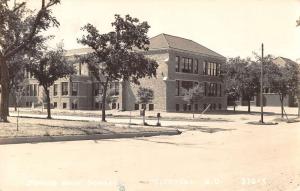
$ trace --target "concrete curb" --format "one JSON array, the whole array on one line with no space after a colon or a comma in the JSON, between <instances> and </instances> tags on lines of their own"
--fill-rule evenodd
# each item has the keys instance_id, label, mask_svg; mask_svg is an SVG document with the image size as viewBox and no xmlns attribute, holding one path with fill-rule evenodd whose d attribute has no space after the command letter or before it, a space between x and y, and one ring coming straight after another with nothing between
<instances>
[{"instance_id":1,"label":"concrete curb","mask_svg":"<svg viewBox=\"0 0 300 191\"><path fill-rule=\"evenodd\" d=\"M157 132L159 131L153 132L149 132L151 131L145 132L121 133L111 134L104 134L84 135L76 135L56 136L46 136L26 137L22 137L4 138L0 138L0 145L11 144L33 143L48 142L55 142L68 141L89 140L113 139L127 138L144 137L158 136L165 135L177 135L181 134L181 131L177 130L167 130L169 131L165 131Z\"/></svg>"}]
</instances>

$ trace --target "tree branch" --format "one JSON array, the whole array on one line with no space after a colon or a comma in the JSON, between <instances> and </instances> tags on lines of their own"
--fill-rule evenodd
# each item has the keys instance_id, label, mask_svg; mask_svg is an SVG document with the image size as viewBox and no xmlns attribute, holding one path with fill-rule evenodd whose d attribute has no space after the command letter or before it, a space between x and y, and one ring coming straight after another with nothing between
<instances>
[{"instance_id":1,"label":"tree branch","mask_svg":"<svg viewBox=\"0 0 300 191\"><path fill-rule=\"evenodd\" d=\"M60 0L53 0L48 2L46 6L45 5L45 0L42 0L42 6L38 13L36 17L29 33L27 37L23 37L25 38L21 44L16 47L15 47L17 42L16 42L11 45L4 51L4 55L2 55L6 58L9 58L22 49L32 40L36 33L39 23L47 9L48 8L60 2L58 1ZM13 48L14 47L16 48Z\"/></svg>"},{"instance_id":2,"label":"tree branch","mask_svg":"<svg viewBox=\"0 0 300 191\"><path fill-rule=\"evenodd\" d=\"M14 12L18 11L21 7L25 6L25 4L27 3L23 2L22 3L15 7L14 8L12 11Z\"/></svg>"}]
</instances>

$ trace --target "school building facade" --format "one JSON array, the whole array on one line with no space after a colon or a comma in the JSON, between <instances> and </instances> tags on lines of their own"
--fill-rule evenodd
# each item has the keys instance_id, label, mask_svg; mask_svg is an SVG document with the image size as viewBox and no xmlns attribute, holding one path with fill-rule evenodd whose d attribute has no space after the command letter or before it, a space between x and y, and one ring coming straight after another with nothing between
<instances>
[{"instance_id":1,"label":"school building facade","mask_svg":"<svg viewBox=\"0 0 300 191\"><path fill-rule=\"evenodd\" d=\"M220 66L226 62L226 58L219 54L191 40L166 34L161 34L151 38L150 39L149 51L143 52L145 56L153 59L158 62L157 77L140 79L140 86L143 87L152 89L154 93L154 98L152 103L143 106L138 103L137 91L139 86L125 81L114 82L109 85L111 96L115 99L109 104L105 106L109 109L130 110L138 110L145 106L147 110L153 110L173 112L187 112L193 110L200 112L209 105L211 110L227 110L227 98L224 92L225 85L220 76ZM102 89L100 83L93 78L86 64L75 63L77 73L67 78L60 79L50 88L51 102L53 108L66 109L95 110L100 109L104 106L101 102ZM42 88L38 86L38 82L27 73L27 85L25 95L20 105L30 107L40 105L43 99L43 93ZM204 97L196 102L192 105L187 104L183 99L184 91L190 89L200 84L204 87ZM75 55L85 54L93 50L86 48L82 49L76 49L67 51L66 56L69 60L75 59Z\"/></svg>"}]
</instances>

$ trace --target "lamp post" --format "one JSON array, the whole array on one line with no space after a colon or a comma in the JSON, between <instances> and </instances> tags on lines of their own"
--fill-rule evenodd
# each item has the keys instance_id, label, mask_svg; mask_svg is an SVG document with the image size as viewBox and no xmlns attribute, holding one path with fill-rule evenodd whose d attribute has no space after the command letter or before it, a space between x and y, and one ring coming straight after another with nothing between
<instances>
[{"instance_id":1,"label":"lamp post","mask_svg":"<svg viewBox=\"0 0 300 191\"><path fill-rule=\"evenodd\" d=\"M262 42L262 50L261 65L261 77L260 92L260 98L261 114L261 123L264 123L263 118L263 67L264 51L264 45Z\"/></svg>"}]
</instances>

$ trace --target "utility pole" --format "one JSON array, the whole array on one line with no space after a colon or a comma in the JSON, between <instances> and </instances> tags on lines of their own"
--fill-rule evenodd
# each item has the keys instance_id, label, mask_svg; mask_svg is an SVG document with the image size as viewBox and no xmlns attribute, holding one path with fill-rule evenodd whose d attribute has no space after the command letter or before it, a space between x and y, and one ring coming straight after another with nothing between
<instances>
[{"instance_id":1,"label":"utility pole","mask_svg":"<svg viewBox=\"0 0 300 191\"><path fill-rule=\"evenodd\" d=\"M260 92L260 98L261 114L261 123L264 123L263 118L263 64L264 60L263 62L264 58L264 45L262 42L262 50L261 65L261 77Z\"/></svg>"}]
</instances>

